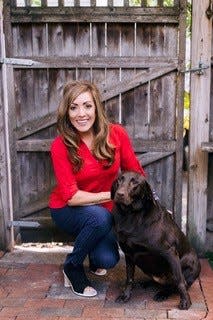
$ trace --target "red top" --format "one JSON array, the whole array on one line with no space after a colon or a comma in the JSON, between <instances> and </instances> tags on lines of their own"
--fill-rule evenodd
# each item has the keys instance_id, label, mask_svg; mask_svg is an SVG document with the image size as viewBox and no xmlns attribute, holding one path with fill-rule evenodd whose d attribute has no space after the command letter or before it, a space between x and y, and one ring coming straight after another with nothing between
<instances>
[{"instance_id":1,"label":"red top","mask_svg":"<svg viewBox=\"0 0 213 320\"><path fill-rule=\"evenodd\" d=\"M56 137L51 146L51 154L55 176L57 184L50 196L49 205L50 208L61 208L67 205L67 201L79 190L97 193L97 192L110 191L113 182L117 177L120 168L122 171L129 170L138 172L145 176L144 171L136 157L129 138L128 135L122 126L117 124L110 124L109 137L109 141L115 148L115 159L113 164L108 168L103 167L103 162L96 159L83 141L80 143L78 152L83 160L83 167L76 173L73 172L73 166L68 156L68 150L61 136ZM114 202L111 201L100 204L111 211L113 203Z\"/></svg>"}]
</instances>

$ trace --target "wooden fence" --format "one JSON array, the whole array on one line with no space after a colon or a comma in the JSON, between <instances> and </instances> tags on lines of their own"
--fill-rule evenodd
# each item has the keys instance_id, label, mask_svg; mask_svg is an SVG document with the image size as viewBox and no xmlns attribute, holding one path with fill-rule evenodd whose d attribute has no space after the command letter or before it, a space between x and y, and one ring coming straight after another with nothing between
<instances>
[{"instance_id":1,"label":"wooden fence","mask_svg":"<svg viewBox=\"0 0 213 320\"><path fill-rule=\"evenodd\" d=\"M0 220L0 229L5 231L5 226L19 225L18 221L46 221L50 218L47 203L50 191L54 184L53 174L48 150L52 140L57 134L55 126L57 105L60 99L64 83L71 79L87 79L97 83L102 93L105 108L110 121L123 123L132 138L135 151L148 173L148 179L166 206L172 210L177 223L181 226L182 214L181 208L182 198L182 160L184 75L181 71L185 69L185 0L174 0L171 6L166 6L168 1L158 0L149 5L150 1L138 1L139 5L133 6L131 1L123 1L122 7L109 0L104 8L98 5L98 1L90 0L90 6L85 7L83 1L58 1L55 7L48 6L48 1L41 1L41 6L32 6L30 1L22 1L19 7L15 1L4 1L4 28L6 55L2 59L2 68L6 68L7 97L9 109L9 118L3 118L8 126L9 151L2 132L1 139L10 161L12 170L11 180L8 171L2 172L3 181L10 181L7 193L3 194L5 184L1 183L1 194L4 200L1 210L4 222ZM10 245L11 235L7 233L5 237L1 239L3 247ZM12 193L12 201L8 215L7 198Z\"/></svg>"}]
</instances>

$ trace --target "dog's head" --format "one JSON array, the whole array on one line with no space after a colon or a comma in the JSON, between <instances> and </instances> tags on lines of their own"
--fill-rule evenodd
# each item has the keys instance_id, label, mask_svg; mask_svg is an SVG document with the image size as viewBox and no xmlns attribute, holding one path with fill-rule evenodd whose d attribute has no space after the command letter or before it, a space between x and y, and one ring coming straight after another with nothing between
<instances>
[{"instance_id":1,"label":"dog's head","mask_svg":"<svg viewBox=\"0 0 213 320\"><path fill-rule=\"evenodd\" d=\"M128 171L121 174L118 177L114 182L111 189L111 197L117 205L121 206L123 210L124 208L128 209L130 208L134 210L139 210L146 207L152 202L154 201L153 194L150 186L144 177L140 173L132 172Z\"/></svg>"}]
</instances>

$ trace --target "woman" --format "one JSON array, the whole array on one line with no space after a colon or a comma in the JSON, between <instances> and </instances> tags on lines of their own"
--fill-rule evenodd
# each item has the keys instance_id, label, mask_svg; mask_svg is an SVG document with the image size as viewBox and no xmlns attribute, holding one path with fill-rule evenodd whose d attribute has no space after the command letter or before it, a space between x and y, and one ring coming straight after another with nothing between
<instances>
[{"instance_id":1,"label":"woman","mask_svg":"<svg viewBox=\"0 0 213 320\"><path fill-rule=\"evenodd\" d=\"M58 110L57 127L60 135L51 144L51 154L55 176L57 184L50 196L49 205L53 221L66 232L75 236L74 250L67 256L64 265L65 286L70 286L74 294L90 297L94 296L98 293L91 285L84 271L83 263L87 255L89 256L90 270L97 275L105 275L107 269L114 267L119 259L118 245L112 230L112 216L110 212L112 208L110 193L112 183L118 174L119 170L134 170L144 175L144 171L135 155L128 136L124 129L119 124L110 124L105 115L98 89L95 85L86 81L75 81L66 83L63 93L63 97Z\"/></svg>"}]
</instances>

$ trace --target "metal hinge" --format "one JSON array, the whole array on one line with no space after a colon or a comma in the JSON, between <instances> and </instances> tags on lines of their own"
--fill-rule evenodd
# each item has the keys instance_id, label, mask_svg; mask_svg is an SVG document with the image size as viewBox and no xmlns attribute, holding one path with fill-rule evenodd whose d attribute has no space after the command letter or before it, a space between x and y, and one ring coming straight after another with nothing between
<instances>
[{"instance_id":1,"label":"metal hinge","mask_svg":"<svg viewBox=\"0 0 213 320\"><path fill-rule=\"evenodd\" d=\"M208 65L203 64L205 63L200 62L199 63L198 67L195 67L181 71L181 73L187 73L192 72L193 74L193 72L197 74L198 75L202 75L204 74L204 70L210 68L210 66Z\"/></svg>"},{"instance_id":2,"label":"metal hinge","mask_svg":"<svg viewBox=\"0 0 213 320\"><path fill-rule=\"evenodd\" d=\"M209 6L206 11L206 15L208 19L211 19L213 15L213 4L212 0L209 0Z\"/></svg>"},{"instance_id":3,"label":"metal hinge","mask_svg":"<svg viewBox=\"0 0 213 320\"><path fill-rule=\"evenodd\" d=\"M2 58L1 60L0 58L0 63L3 64L19 65L30 66L31 66L36 63L35 61L28 59L11 58Z\"/></svg>"},{"instance_id":4,"label":"metal hinge","mask_svg":"<svg viewBox=\"0 0 213 320\"><path fill-rule=\"evenodd\" d=\"M41 225L38 222L34 221L9 221L8 224L8 228L11 229L13 227L17 227L32 228L37 228Z\"/></svg>"}]
</instances>

